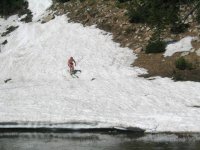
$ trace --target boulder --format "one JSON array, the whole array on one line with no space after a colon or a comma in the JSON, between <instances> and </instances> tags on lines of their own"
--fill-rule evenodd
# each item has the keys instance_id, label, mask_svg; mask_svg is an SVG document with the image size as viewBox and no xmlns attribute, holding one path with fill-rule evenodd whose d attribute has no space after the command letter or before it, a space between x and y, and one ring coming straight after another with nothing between
<instances>
[{"instance_id":1,"label":"boulder","mask_svg":"<svg viewBox=\"0 0 200 150\"><path fill-rule=\"evenodd\" d=\"M196 52L197 55L200 56L200 50L199 48Z\"/></svg>"},{"instance_id":2,"label":"boulder","mask_svg":"<svg viewBox=\"0 0 200 150\"><path fill-rule=\"evenodd\" d=\"M44 23L48 22L56 17L52 14L50 15L49 15L45 17L42 19L42 23Z\"/></svg>"},{"instance_id":3,"label":"boulder","mask_svg":"<svg viewBox=\"0 0 200 150\"><path fill-rule=\"evenodd\" d=\"M181 56L185 56L189 54L189 52L183 52L182 51Z\"/></svg>"},{"instance_id":4,"label":"boulder","mask_svg":"<svg viewBox=\"0 0 200 150\"><path fill-rule=\"evenodd\" d=\"M135 53L139 53L143 51L143 47L139 47L134 50Z\"/></svg>"}]
</instances>

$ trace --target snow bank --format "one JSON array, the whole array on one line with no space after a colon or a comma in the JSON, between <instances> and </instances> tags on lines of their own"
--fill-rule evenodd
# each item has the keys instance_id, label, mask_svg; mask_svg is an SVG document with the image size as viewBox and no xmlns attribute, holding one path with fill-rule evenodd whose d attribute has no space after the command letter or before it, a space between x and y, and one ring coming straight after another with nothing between
<instances>
[{"instance_id":1,"label":"snow bank","mask_svg":"<svg viewBox=\"0 0 200 150\"><path fill-rule=\"evenodd\" d=\"M43 24L35 22L24 24L20 24L19 28L6 37L8 43L4 46L0 55L0 122L30 122L27 127L41 126L35 122L47 122L57 124L73 122L87 122L92 123L96 122L98 127L114 127L123 128L136 127L144 129L148 132L174 131L178 132L187 131L200 132L200 109L191 107L195 105L200 105L200 84L192 82L174 82L167 78L155 78L155 80L148 80L138 77L138 75L145 72L144 69L129 67L136 57L130 49L126 48L121 48L118 44L113 42L111 35L94 27L83 27L83 25L75 23L69 23L66 16L57 16L55 19ZM77 74L79 78L72 78L69 74L67 64L67 59L73 55L77 63L76 69L81 69L83 73ZM11 79L8 83L4 84L4 80Z\"/></svg>"},{"instance_id":2,"label":"snow bank","mask_svg":"<svg viewBox=\"0 0 200 150\"><path fill-rule=\"evenodd\" d=\"M186 37L177 42L170 44L166 47L166 50L164 54L164 57L171 56L175 53L178 52L182 52L189 51L193 48L191 42L194 38L195 37L191 37L190 36Z\"/></svg>"},{"instance_id":3,"label":"snow bank","mask_svg":"<svg viewBox=\"0 0 200 150\"><path fill-rule=\"evenodd\" d=\"M27 0L29 4L29 8L32 12L33 16L33 21L37 21L39 18L45 11L47 9L52 5L52 0Z\"/></svg>"}]
</instances>

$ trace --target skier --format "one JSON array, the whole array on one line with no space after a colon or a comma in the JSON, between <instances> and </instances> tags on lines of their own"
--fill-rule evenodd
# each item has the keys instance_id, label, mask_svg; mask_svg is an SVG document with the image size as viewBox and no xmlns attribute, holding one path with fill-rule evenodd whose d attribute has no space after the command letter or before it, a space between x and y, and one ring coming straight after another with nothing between
<instances>
[{"instance_id":1,"label":"skier","mask_svg":"<svg viewBox=\"0 0 200 150\"><path fill-rule=\"evenodd\" d=\"M68 65L70 69L70 73L71 75L74 74L74 64L76 67L76 62L73 57L69 57L71 58L68 60Z\"/></svg>"}]
</instances>

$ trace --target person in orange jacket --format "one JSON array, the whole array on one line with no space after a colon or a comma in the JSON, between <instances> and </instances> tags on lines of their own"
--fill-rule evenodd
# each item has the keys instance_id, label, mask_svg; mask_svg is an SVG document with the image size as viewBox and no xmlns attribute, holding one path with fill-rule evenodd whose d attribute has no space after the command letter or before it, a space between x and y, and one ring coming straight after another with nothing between
<instances>
[{"instance_id":1,"label":"person in orange jacket","mask_svg":"<svg viewBox=\"0 0 200 150\"><path fill-rule=\"evenodd\" d=\"M71 75L74 74L74 64L76 67L76 62L73 57L70 57L68 61L68 65L70 69L70 73Z\"/></svg>"}]
</instances>

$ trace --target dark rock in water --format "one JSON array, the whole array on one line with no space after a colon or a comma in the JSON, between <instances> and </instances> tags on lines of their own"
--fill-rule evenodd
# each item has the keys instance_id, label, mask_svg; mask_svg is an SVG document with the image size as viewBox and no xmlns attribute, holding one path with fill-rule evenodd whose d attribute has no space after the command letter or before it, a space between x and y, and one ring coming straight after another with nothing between
<instances>
[{"instance_id":1,"label":"dark rock in water","mask_svg":"<svg viewBox=\"0 0 200 150\"><path fill-rule=\"evenodd\" d=\"M93 81L97 78L92 78L91 81Z\"/></svg>"},{"instance_id":2,"label":"dark rock in water","mask_svg":"<svg viewBox=\"0 0 200 150\"><path fill-rule=\"evenodd\" d=\"M4 82L6 83L12 80L10 77L8 80L7 78Z\"/></svg>"}]
</instances>

